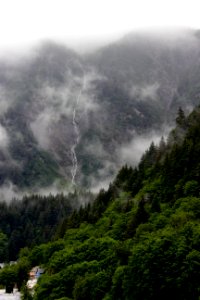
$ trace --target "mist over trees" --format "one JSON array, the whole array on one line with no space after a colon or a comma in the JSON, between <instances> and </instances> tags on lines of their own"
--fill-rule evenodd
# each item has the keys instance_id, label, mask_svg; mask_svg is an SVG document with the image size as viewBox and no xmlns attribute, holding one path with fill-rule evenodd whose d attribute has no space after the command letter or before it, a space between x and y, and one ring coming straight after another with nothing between
<instances>
[{"instance_id":1,"label":"mist over trees","mask_svg":"<svg viewBox=\"0 0 200 300\"><path fill-rule=\"evenodd\" d=\"M25 59L19 58L10 62L8 58L0 61L0 142L0 160L2 167L0 171L0 181L2 198L9 200L15 196L21 197L26 193L40 193L41 189L48 191L54 186L55 193L69 189L71 183L72 157L72 148L77 135L73 126L73 114L76 107L76 122L79 134L76 154L78 165L76 179L78 185L90 188L94 191L107 187L116 174L118 169L125 163L137 165L142 154L153 139L157 142L162 135L166 136L175 120L177 111L181 106L187 115L199 102L199 38L198 31L188 30L181 30L172 36L168 33L161 36L153 34L130 34L118 41L89 54L80 55L62 45L51 42L46 42L35 48L27 54Z\"/></svg>"},{"instance_id":2,"label":"mist over trees","mask_svg":"<svg viewBox=\"0 0 200 300\"><path fill-rule=\"evenodd\" d=\"M184 124L179 119L183 117L183 111L179 110L177 117L177 127L171 131L167 141L162 138L157 146L153 142L142 157L138 166L134 168L126 165L120 169L116 177L107 190L101 190L94 201L80 207L60 221L54 232L54 240L47 243L22 249L20 253L17 265L9 266L0 271L0 284L6 284L6 277L11 282L16 283L20 289L26 280L27 269L37 265L43 266L45 272L38 281L33 298L37 300L76 299L164 299L172 298L181 299L198 299L200 295L199 286L199 259L200 247L199 238L200 234L199 213L200 190L199 185L200 175L198 171L200 144L200 110L198 106L188 117L184 117ZM1 234L1 247L7 243L5 234ZM40 202L36 202L36 208ZM26 204L22 202L22 207Z\"/></svg>"},{"instance_id":3,"label":"mist over trees","mask_svg":"<svg viewBox=\"0 0 200 300\"><path fill-rule=\"evenodd\" d=\"M74 192L67 195L59 194L55 196L51 195L47 196L35 195L29 196L24 196L22 200L16 199L12 200L9 204L2 202L0 204L0 227L2 232L0 232L0 262L7 262L16 260L21 248L30 247L52 240L56 233L57 229L57 225L69 215L71 214L73 210L80 206L80 197L83 204L84 203L91 202L93 198L92 193L86 192L79 193Z\"/></svg>"},{"instance_id":4,"label":"mist over trees","mask_svg":"<svg viewBox=\"0 0 200 300\"><path fill-rule=\"evenodd\" d=\"M200 296L199 282L200 248L200 225L199 221L200 181L200 75L199 71L200 57L200 47L199 32L188 30L173 36L158 37L157 35L131 34L116 42L87 55L79 55L66 47L52 42L45 43L33 51L24 61L20 59L10 63L6 60L0 62L0 246L0 262L7 262L6 266L0 272L0 285L10 292L15 285L22 292L24 299L44 300L85 299L128 299L148 300L163 299L198 300ZM41 266L45 273L39 278L33 296L27 289L28 272L34 266ZM8 264L12 260L17 260L17 264ZM92 194L89 189L97 193Z\"/></svg>"}]
</instances>

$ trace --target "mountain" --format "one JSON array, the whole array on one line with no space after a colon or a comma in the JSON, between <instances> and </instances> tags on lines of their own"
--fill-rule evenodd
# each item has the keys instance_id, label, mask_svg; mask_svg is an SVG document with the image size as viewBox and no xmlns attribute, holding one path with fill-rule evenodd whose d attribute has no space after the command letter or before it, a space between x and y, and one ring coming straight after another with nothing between
<instances>
[{"instance_id":1,"label":"mountain","mask_svg":"<svg viewBox=\"0 0 200 300\"><path fill-rule=\"evenodd\" d=\"M137 164L141 155L152 139L157 141L162 135L166 135L175 120L179 106L188 114L194 106L199 105L200 95L200 36L198 31L188 30L181 30L177 32L150 33L146 32L129 34L122 39L98 50L93 53L81 56L64 46L51 42L44 43L33 50L23 58L1 60L0 65L0 172L1 198L7 198L25 192L32 191L36 192L53 187L59 191L71 187L75 184L97 191L101 186L107 186L116 173L119 167L126 163ZM4 193L6 189L8 196Z\"/></svg>"},{"instance_id":2,"label":"mountain","mask_svg":"<svg viewBox=\"0 0 200 300\"><path fill-rule=\"evenodd\" d=\"M20 288L23 281L27 280L28 270L35 266L43 266L45 273L39 279L36 286L33 299L37 300L74 299L105 299L147 300L160 299L197 300L200 296L199 284L200 264L200 189L199 185L200 177L200 107L197 107L187 118L180 108L176 120L176 128L171 131L166 143L163 138L157 146L153 142L143 155L137 167L123 166L107 190L101 190L94 201L75 211L60 222L54 241L29 249L23 249L17 264L3 269L0 273L0 283L4 285L17 283ZM5 236L1 235L1 249L5 244Z\"/></svg>"}]
</instances>

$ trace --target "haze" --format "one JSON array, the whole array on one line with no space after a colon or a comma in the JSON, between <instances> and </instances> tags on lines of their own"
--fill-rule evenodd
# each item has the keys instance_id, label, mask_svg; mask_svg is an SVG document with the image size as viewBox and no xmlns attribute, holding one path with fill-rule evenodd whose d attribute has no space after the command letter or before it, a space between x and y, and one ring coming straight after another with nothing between
<instances>
[{"instance_id":1,"label":"haze","mask_svg":"<svg viewBox=\"0 0 200 300\"><path fill-rule=\"evenodd\" d=\"M40 40L47 39L52 39L64 42L80 51L92 46L94 42L97 46L104 43L109 39L114 39L120 37L126 32L143 28L181 27L200 28L199 7L199 1L195 0L186 1L172 0L163 2L158 0L146 1L121 0L97 1L87 0L83 1L75 0L41 0L43 1L35 0L22 0L14 1L9 0L5 1L1 1L0 32L0 47L1 51L23 48L29 46Z\"/></svg>"}]
</instances>

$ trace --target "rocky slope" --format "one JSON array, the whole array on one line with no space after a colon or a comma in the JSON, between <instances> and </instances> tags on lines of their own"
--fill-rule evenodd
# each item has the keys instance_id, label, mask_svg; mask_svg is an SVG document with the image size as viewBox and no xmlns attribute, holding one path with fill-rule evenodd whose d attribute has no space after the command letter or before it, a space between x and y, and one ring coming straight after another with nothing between
<instances>
[{"instance_id":1,"label":"rocky slope","mask_svg":"<svg viewBox=\"0 0 200 300\"><path fill-rule=\"evenodd\" d=\"M0 180L2 197L5 197L5 190L9 198L20 190L32 189L36 191L53 186L55 190L68 187L76 184L95 189L107 184L120 166L125 162L135 164L143 151L152 139L156 140L167 131L174 121L180 105L186 113L199 104L200 96L200 46L199 31L186 30L173 33L153 34L145 33L131 34L118 41L91 54L80 56L64 46L49 42L39 46L24 58L0 60Z\"/></svg>"}]
</instances>

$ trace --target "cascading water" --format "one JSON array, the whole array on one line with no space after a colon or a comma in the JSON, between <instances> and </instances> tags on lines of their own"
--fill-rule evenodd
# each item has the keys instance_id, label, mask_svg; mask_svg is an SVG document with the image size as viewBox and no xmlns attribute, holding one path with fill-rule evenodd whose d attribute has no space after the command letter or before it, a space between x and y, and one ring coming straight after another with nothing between
<instances>
[{"instance_id":1,"label":"cascading water","mask_svg":"<svg viewBox=\"0 0 200 300\"><path fill-rule=\"evenodd\" d=\"M75 136L74 144L72 145L71 150L72 159L72 163L71 176L72 174L71 182L73 186L76 185L75 178L77 173L78 167L78 162L76 152L76 148L80 140L80 133L77 121L76 119L77 111L79 104L80 99L83 92L85 88L85 76L83 71L83 75L82 84L78 94L76 98L75 105L73 111L73 117L72 122L74 130Z\"/></svg>"}]
</instances>

